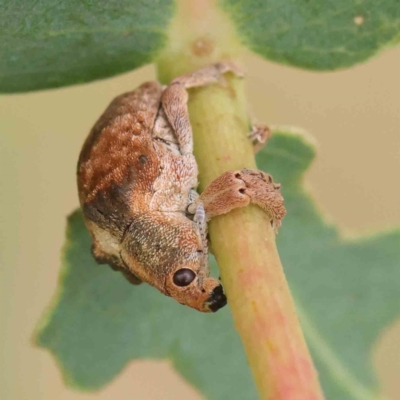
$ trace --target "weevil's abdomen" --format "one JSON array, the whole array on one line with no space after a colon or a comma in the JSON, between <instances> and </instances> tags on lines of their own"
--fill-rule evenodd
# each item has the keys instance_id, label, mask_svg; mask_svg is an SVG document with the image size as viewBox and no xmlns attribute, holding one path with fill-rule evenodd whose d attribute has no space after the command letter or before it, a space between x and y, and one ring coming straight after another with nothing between
<instances>
[{"instance_id":1,"label":"weevil's abdomen","mask_svg":"<svg viewBox=\"0 0 400 400\"><path fill-rule=\"evenodd\" d=\"M105 216L109 215L114 219L116 214L126 214L131 207L142 209L148 205L151 197L152 185L159 173L160 168L158 157L153 146L151 134L156 116L160 105L161 87L157 82L149 82L142 85L134 91L122 95L113 100L93 128L83 147L78 164L78 182L79 196L85 215L91 219L94 207Z\"/></svg>"}]
</instances>

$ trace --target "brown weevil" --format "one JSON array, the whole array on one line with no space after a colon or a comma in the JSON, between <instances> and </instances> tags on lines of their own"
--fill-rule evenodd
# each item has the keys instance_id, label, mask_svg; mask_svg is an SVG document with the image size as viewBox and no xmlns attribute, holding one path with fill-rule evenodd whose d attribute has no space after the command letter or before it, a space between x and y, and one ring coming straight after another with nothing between
<instances>
[{"instance_id":1,"label":"brown weevil","mask_svg":"<svg viewBox=\"0 0 400 400\"><path fill-rule=\"evenodd\" d=\"M196 192L198 171L193 151L193 137L187 108L188 88L217 83L223 74L230 72L242 76L240 71L233 63L218 63L172 80L171 84L165 87L156 82L146 82L135 90L121 95L114 99L92 129L82 149L78 164L78 181L79 197L86 225L92 237L92 253L97 262L109 264L113 269L120 271L133 284L146 282L181 303L203 312L217 311L226 304L226 298L219 280L209 277L207 233L207 222L215 216L226 213L235 208L245 206L251 202L261 207L268 213L275 228L279 227L285 212L279 184L274 183L270 175L260 171L244 170L226 172L216 179L200 195ZM254 126L249 137L258 143L266 141L270 131L264 126Z\"/></svg>"}]
</instances>

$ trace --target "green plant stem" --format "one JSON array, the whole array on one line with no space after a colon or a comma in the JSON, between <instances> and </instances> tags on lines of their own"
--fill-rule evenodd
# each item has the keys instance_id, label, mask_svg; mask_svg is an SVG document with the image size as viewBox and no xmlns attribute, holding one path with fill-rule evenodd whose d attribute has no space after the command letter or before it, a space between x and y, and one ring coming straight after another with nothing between
<instances>
[{"instance_id":1,"label":"green plant stem","mask_svg":"<svg viewBox=\"0 0 400 400\"><path fill-rule=\"evenodd\" d=\"M252 205L216 218L209 225L210 237L237 330L242 339L247 356L261 399L267 400L315 400L324 398L308 351L276 247L275 236L267 215L260 209ZM194 136L195 153L200 173L200 190L225 171L256 167L252 146L248 138L249 124L243 81L229 74L224 83L190 90L189 109ZM175 76L217 61L221 61L221 53L227 58L226 41L221 41L209 31L202 32L197 20L221 18L220 26L226 23L221 15L209 14L208 1L197 1L194 15L192 9L183 10L185 25L179 16L171 27L171 46L160 56L158 64L159 75L163 81L169 81ZM200 41L211 47L209 52L199 56L196 45ZM194 34L186 31L193 28Z\"/></svg>"}]
</instances>

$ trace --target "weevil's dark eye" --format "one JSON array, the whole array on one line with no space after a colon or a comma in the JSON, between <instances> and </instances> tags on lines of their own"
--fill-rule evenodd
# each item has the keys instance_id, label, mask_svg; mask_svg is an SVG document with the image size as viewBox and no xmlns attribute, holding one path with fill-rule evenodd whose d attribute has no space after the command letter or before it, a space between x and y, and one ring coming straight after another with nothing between
<instances>
[{"instance_id":1,"label":"weevil's dark eye","mask_svg":"<svg viewBox=\"0 0 400 400\"><path fill-rule=\"evenodd\" d=\"M196 275L193 271L189 269L184 268L182 269L181 269L176 272L175 273L173 277L173 282L178 286L183 287L188 285L195 279Z\"/></svg>"}]
</instances>

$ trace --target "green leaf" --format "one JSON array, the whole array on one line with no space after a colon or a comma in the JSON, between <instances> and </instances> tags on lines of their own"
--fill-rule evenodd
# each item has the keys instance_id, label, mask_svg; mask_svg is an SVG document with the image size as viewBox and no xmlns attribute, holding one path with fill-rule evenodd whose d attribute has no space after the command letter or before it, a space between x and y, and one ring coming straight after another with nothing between
<instances>
[{"instance_id":1,"label":"green leaf","mask_svg":"<svg viewBox=\"0 0 400 400\"><path fill-rule=\"evenodd\" d=\"M327 70L348 67L369 58L386 46L397 42L400 38L400 9L398 0L338 0L332 1L316 0L219 0L222 7L230 14L244 44L263 57L283 63L305 68L319 70Z\"/></svg>"},{"instance_id":2,"label":"green leaf","mask_svg":"<svg viewBox=\"0 0 400 400\"><path fill-rule=\"evenodd\" d=\"M59 291L37 334L37 343L52 352L58 361L68 384L86 390L99 389L115 377L127 363L135 359L152 358L170 359L177 370L209 399L253 400L257 397L240 340L234 329L229 306L214 314L202 314L179 304L145 284L138 287L131 286L123 277L106 266L96 264L90 254L90 239L83 223L81 214L78 210L69 219L62 274ZM357 240L341 240L336 228L325 223L317 212L309 196L302 187L302 176L314 157L314 149L302 136L286 132L276 132L265 149L258 156L259 167L272 173L277 181L282 183L288 214L278 237L278 244L290 285L295 296L305 333L319 371L328 400L370 400L378 398L378 390L370 359L370 351L381 329L393 321L399 312L400 282L400 230Z\"/></svg>"},{"instance_id":3,"label":"green leaf","mask_svg":"<svg viewBox=\"0 0 400 400\"><path fill-rule=\"evenodd\" d=\"M60 1L50 0L32 1L0 0L0 91L5 92L18 92L50 88L86 82L107 77L133 69L151 61L166 41L166 29L173 12L173 0L149 0L143 1L121 0L78 0Z\"/></svg>"}]
</instances>

